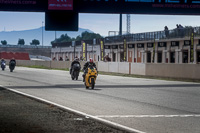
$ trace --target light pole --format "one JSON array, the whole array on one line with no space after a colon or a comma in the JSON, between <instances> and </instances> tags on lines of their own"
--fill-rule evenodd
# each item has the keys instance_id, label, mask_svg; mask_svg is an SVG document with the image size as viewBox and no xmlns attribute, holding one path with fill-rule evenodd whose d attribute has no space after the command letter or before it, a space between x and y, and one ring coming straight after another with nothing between
<instances>
[{"instance_id":1,"label":"light pole","mask_svg":"<svg viewBox=\"0 0 200 133\"><path fill-rule=\"evenodd\" d=\"M43 46L43 24L44 22L42 20L42 48Z\"/></svg>"},{"instance_id":2,"label":"light pole","mask_svg":"<svg viewBox=\"0 0 200 133\"><path fill-rule=\"evenodd\" d=\"M119 25L120 23L119 28L119 34L121 37L122 33L122 14L120 14L120 20Z\"/></svg>"}]
</instances>

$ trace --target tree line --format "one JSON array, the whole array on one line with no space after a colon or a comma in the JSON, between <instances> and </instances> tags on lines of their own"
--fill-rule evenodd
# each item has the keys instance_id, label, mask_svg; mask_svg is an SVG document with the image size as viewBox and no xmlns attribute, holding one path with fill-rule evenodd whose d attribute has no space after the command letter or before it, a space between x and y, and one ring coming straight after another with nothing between
<instances>
[{"instance_id":1,"label":"tree line","mask_svg":"<svg viewBox=\"0 0 200 133\"><path fill-rule=\"evenodd\" d=\"M33 39L31 43L29 44L32 45L39 45L40 43L40 41L36 39ZM24 39L19 39L18 41L18 45L25 45L25 43ZM7 41L6 40L2 40L1 43L3 45L7 45Z\"/></svg>"},{"instance_id":2,"label":"tree line","mask_svg":"<svg viewBox=\"0 0 200 133\"><path fill-rule=\"evenodd\" d=\"M55 43L66 42L76 41L87 40L91 40L95 38L96 39L102 38L102 36L100 34L92 33L85 31L86 32L82 32L81 35L77 36L76 38L72 38L66 34L63 34L58 38L52 41L51 40L51 44ZM33 39L31 43L30 41L30 45L40 45L40 41L36 39ZM24 39L20 39L19 37L18 42L17 44L20 45L25 45L25 41ZM2 40L1 43L3 45L7 45L7 41L6 40Z\"/></svg>"},{"instance_id":3,"label":"tree line","mask_svg":"<svg viewBox=\"0 0 200 133\"><path fill-rule=\"evenodd\" d=\"M82 32L81 35L77 36L76 38L72 38L67 35L68 34L63 34L58 38L51 42L51 44L55 43L66 42L76 41L87 40L98 39L103 37L101 35L96 33L92 33L85 31L86 32Z\"/></svg>"}]
</instances>

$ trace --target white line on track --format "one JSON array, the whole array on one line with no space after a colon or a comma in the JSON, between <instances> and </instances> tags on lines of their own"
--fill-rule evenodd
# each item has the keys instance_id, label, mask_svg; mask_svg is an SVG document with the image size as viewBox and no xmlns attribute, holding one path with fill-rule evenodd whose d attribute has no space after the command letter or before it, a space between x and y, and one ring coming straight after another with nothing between
<instances>
[{"instance_id":1,"label":"white line on track","mask_svg":"<svg viewBox=\"0 0 200 133\"><path fill-rule=\"evenodd\" d=\"M138 129L134 129L120 124L109 121L95 116L87 114L86 113L75 110L68 107L66 107L62 105L46 100L32 95L21 92L14 89L8 88L1 85L0 86L0 87L4 88L15 93L26 96L27 97L28 97L41 101L45 103L51 104L60 108L67 110L71 112L73 112L80 115L87 117L85 118L90 118L97 121L104 123L113 127L115 127L128 132L139 133L145 133L145 132L137 130Z\"/></svg>"},{"instance_id":2,"label":"white line on track","mask_svg":"<svg viewBox=\"0 0 200 133\"><path fill-rule=\"evenodd\" d=\"M179 118L184 117L200 117L200 114L187 114L183 115L99 115L95 117L102 118L166 118L181 117Z\"/></svg>"}]
</instances>

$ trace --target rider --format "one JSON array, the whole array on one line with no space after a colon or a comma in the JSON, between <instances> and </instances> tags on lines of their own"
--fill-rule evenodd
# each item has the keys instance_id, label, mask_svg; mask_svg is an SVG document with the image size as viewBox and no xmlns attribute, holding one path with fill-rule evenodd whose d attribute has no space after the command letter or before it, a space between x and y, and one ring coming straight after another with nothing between
<instances>
[{"instance_id":1,"label":"rider","mask_svg":"<svg viewBox=\"0 0 200 133\"><path fill-rule=\"evenodd\" d=\"M89 61L87 61L84 65L83 70L84 74L82 75L83 77L83 83L85 80L85 76L87 72L87 69L89 65L94 66L92 67L96 68L97 71L96 65L93 61L92 57L91 59L90 57Z\"/></svg>"},{"instance_id":2,"label":"rider","mask_svg":"<svg viewBox=\"0 0 200 133\"><path fill-rule=\"evenodd\" d=\"M11 62L14 62L16 66L16 62L15 58L12 58L9 63L9 66Z\"/></svg>"},{"instance_id":3,"label":"rider","mask_svg":"<svg viewBox=\"0 0 200 133\"><path fill-rule=\"evenodd\" d=\"M80 64L79 60L76 56L74 60L71 64L70 71L70 75L72 71L72 69L74 64L76 64L76 63L80 65Z\"/></svg>"},{"instance_id":4,"label":"rider","mask_svg":"<svg viewBox=\"0 0 200 133\"><path fill-rule=\"evenodd\" d=\"M1 63L5 62L4 58L2 58L1 61Z\"/></svg>"}]
</instances>

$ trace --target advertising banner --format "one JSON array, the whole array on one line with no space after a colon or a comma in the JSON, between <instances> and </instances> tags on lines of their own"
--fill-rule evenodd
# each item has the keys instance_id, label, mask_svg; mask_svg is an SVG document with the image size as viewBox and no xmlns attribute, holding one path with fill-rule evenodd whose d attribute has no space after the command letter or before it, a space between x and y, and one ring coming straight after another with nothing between
<instances>
[{"instance_id":1,"label":"advertising banner","mask_svg":"<svg viewBox=\"0 0 200 133\"><path fill-rule=\"evenodd\" d=\"M199 9L200 11L200 0L0 0L0 11L33 11L39 12L37 11L45 12L49 10L72 10L78 13L112 13L133 14L148 14L169 15L198 15L200 14Z\"/></svg>"},{"instance_id":2,"label":"advertising banner","mask_svg":"<svg viewBox=\"0 0 200 133\"><path fill-rule=\"evenodd\" d=\"M87 45L83 40L82 42L82 57L83 61L87 61Z\"/></svg>"},{"instance_id":3,"label":"advertising banner","mask_svg":"<svg viewBox=\"0 0 200 133\"><path fill-rule=\"evenodd\" d=\"M42 12L46 11L46 8L44 7L47 7L47 1L45 0L0 0L0 11L44 11Z\"/></svg>"},{"instance_id":4,"label":"advertising banner","mask_svg":"<svg viewBox=\"0 0 200 133\"><path fill-rule=\"evenodd\" d=\"M48 0L48 10L73 10L73 0Z\"/></svg>"},{"instance_id":5,"label":"advertising banner","mask_svg":"<svg viewBox=\"0 0 200 133\"><path fill-rule=\"evenodd\" d=\"M100 50L101 54L100 55L101 61L104 61L104 44L103 40L100 39Z\"/></svg>"}]
</instances>

